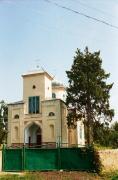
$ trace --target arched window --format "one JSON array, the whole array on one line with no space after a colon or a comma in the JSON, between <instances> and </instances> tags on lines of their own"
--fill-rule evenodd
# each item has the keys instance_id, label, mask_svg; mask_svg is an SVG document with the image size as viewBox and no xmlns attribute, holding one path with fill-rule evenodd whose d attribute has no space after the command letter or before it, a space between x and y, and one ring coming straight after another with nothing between
<instances>
[{"instance_id":1,"label":"arched window","mask_svg":"<svg viewBox=\"0 0 118 180\"><path fill-rule=\"evenodd\" d=\"M56 98L56 94L54 93L52 93L52 98L55 99Z\"/></svg>"},{"instance_id":2,"label":"arched window","mask_svg":"<svg viewBox=\"0 0 118 180\"><path fill-rule=\"evenodd\" d=\"M14 117L14 119L19 119L19 115L17 113Z\"/></svg>"},{"instance_id":3,"label":"arched window","mask_svg":"<svg viewBox=\"0 0 118 180\"><path fill-rule=\"evenodd\" d=\"M80 126L80 139L82 139L82 126Z\"/></svg>"},{"instance_id":4,"label":"arched window","mask_svg":"<svg viewBox=\"0 0 118 180\"><path fill-rule=\"evenodd\" d=\"M55 113L51 112L50 111L49 116L55 116Z\"/></svg>"},{"instance_id":5,"label":"arched window","mask_svg":"<svg viewBox=\"0 0 118 180\"><path fill-rule=\"evenodd\" d=\"M51 124L50 127L50 132L51 138L54 138L54 125Z\"/></svg>"},{"instance_id":6,"label":"arched window","mask_svg":"<svg viewBox=\"0 0 118 180\"><path fill-rule=\"evenodd\" d=\"M17 125L14 129L14 133L15 139L18 139L18 129Z\"/></svg>"}]
</instances>

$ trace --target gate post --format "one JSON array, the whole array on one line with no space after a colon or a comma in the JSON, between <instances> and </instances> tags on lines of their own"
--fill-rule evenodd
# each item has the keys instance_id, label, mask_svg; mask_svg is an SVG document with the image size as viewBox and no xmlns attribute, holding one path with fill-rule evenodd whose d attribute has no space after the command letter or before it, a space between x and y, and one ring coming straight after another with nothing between
<instances>
[{"instance_id":1,"label":"gate post","mask_svg":"<svg viewBox=\"0 0 118 180\"><path fill-rule=\"evenodd\" d=\"M23 146L22 149L22 169L24 172L25 168L25 146Z\"/></svg>"},{"instance_id":2,"label":"gate post","mask_svg":"<svg viewBox=\"0 0 118 180\"><path fill-rule=\"evenodd\" d=\"M5 144L3 144L2 153L2 171L6 170L5 169Z\"/></svg>"},{"instance_id":3,"label":"gate post","mask_svg":"<svg viewBox=\"0 0 118 180\"><path fill-rule=\"evenodd\" d=\"M61 168L61 160L60 147L60 138L59 136L59 141L57 145L58 153L58 170L62 169Z\"/></svg>"}]
</instances>

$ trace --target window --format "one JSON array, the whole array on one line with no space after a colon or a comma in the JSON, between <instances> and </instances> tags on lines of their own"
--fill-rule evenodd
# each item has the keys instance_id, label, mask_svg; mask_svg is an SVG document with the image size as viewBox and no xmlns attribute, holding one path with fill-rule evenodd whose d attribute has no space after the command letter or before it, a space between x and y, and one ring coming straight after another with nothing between
<instances>
[{"instance_id":1,"label":"window","mask_svg":"<svg viewBox=\"0 0 118 180\"><path fill-rule=\"evenodd\" d=\"M49 116L55 116L55 113L51 112L50 111Z\"/></svg>"},{"instance_id":2,"label":"window","mask_svg":"<svg viewBox=\"0 0 118 180\"><path fill-rule=\"evenodd\" d=\"M52 98L55 99L56 98L56 94L54 93L52 93Z\"/></svg>"},{"instance_id":3,"label":"window","mask_svg":"<svg viewBox=\"0 0 118 180\"><path fill-rule=\"evenodd\" d=\"M34 97L29 97L29 114L38 114L39 113L39 109L40 97L38 96L32 96Z\"/></svg>"},{"instance_id":4,"label":"window","mask_svg":"<svg viewBox=\"0 0 118 180\"><path fill-rule=\"evenodd\" d=\"M34 89L37 87L34 85L31 87Z\"/></svg>"},{"instance_id":5,"label":"window","mask_svg":"<svg viewBox=\"0 0 118 180\"><path fill-rule=\"evenodd\" d=\"M14 134L16 139L18 139L18 129L17 125L14 129Z\"/></svg>"},{"instance_id":6,"label":"window","mask_svg":"<svg viewBox=\"0 0 118 180\"><path fill-rule=\"evenodd\" d=\"M80 125L80 139L82 139L82 127Z\"/></svg>"},{"instance_id":7,"label":"window","mask_svg":"<svg viewBox=\"0 0 118 180\"><path fill-rule=\"evenodd\" d=\"M50 132L51 138L54 138L54 125L50 125Z\"/></svg>"},{"instance_id":8,"label":"window","mask_svg":"<svg viewBox=\"0 0 118 180\"><path fill-rule=\"evenodd\" d=\"M17 113L14 117L14 119L19 119L19 115Z\"/></svg>"}]
</instances>

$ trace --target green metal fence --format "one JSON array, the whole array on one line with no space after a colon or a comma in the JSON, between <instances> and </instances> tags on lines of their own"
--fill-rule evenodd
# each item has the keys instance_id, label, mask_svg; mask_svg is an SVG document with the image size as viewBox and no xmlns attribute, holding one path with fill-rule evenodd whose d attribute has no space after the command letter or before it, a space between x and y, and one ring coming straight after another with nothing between
<instances>
[{"instance_id":1,"label":"green metal fence","mask_svg":"<svg viewBox=\"0 0 118 180\"><path fill-rule=\"evenodd\" d=\"M22 148L3 148L3 171L29 171L48 170L58 170L62 169L67 170L94 170L94 157L93 152L91 149L87 148L59 148L61 147L48 149L38 148L28 148L24 147Z\"/></svg>"},{"instance_id":2,"label":"green metal fence","mask_svg":"<svg viewBox=\"0 0 118 180\"><path fill-rule=\"evenodd\" d=\"M3 152L2 158L3 158L2 166L4 171L19 171L23 170L23 154L22 149L10 149L4 148L2 152Z\"/></svg>"},{"instance_id":3,"label":"green metal fence","mask_svg":"<svg viewBox=\"0 0 118 180\"><path fill-rule=\"evenodd\" d=\"M58 160L57 153L57 149L26 149L25 152L25 164L24 169L27 170L56 170L58 166Z\"/></svg>"}]
</instances>

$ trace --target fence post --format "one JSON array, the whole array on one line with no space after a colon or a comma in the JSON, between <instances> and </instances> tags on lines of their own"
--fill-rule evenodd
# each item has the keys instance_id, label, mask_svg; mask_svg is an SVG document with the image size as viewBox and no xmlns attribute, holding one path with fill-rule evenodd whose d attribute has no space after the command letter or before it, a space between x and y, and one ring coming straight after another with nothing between
<instances>
[{"instance_id":1,"label":"fence post","mask_svg":"<svg viewBox=\"0 0 118 180\"><path fill-rule=\"evenodd\" d=\"M58 170L62 169L61 168L61 160L60 147L60 138L59 136L59 140L57 148L58 148Z\"/></svg>"},{"instance_id":2,"label":"fence post","mask_svg":"<svg viewBox=\"0 0 118 180\"><path fill-rule=\"evenodd\" d=\"M22 169L24 172L25 168L25 146L23 146L22 149Z\"/></svg>"},{"instance_id":3,"label":"fence post","mask_svg":"<svg viewBox=\"0 0 118 180\"><path fill-rule=\"evenodd\" d=\"M4 166L5 162L5 144L3 144L2 153L2 171L6 170L5 169L5 164Z\"/></svg>"}]
</instances>

